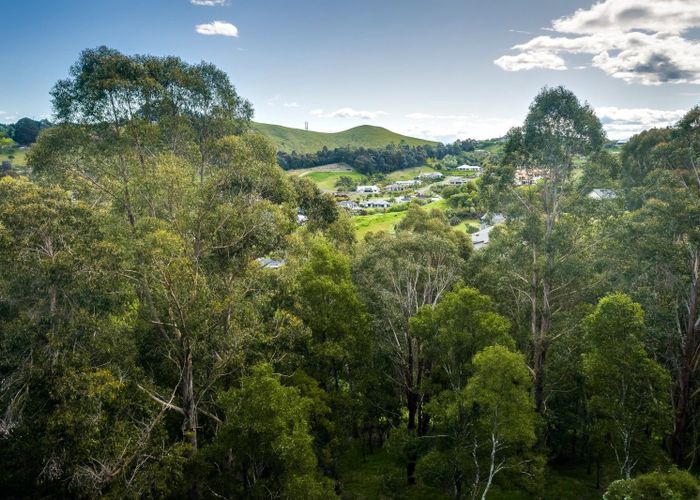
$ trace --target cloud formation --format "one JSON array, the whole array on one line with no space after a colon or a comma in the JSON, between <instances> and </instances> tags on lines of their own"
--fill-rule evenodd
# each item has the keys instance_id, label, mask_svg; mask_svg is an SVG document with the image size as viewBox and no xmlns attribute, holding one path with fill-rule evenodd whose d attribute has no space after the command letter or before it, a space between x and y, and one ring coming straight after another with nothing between
<instances>
[{"instance_id":1,"label":"cloud formation","mask_svg":"<svg viewBox=\"0 0 700 500\"><path fill-rule=\"evenodd\" d=\"M372 120L377 118L380 116L388 114L383 111L366 111L356 110L349 107L345 107L332 112L327 113L322 109L316 109L309 112L312 116L324 118L349 118L367 120Z\"/></svg>"},{"instance_id":2,"label":"cloud formation","mask_svg":"<svg viewBox=\"0 0 700 500\"><path fill-rule=\"evenodd\" d=\"M237 27L230 23L222 21L214 21L210 23L196 25L195 28L196 32L203 35L217 35L231 37L238 37L239 33Z\"/></svg>"},{"instance_id":3,"label":"cloud formation","mask_svg":"<svg viewBox=\"0 0 700 500\"><path fill-rule=\"evenodd\" d=\"M198 6L224 6L228 4L228 0L190 0L191 4Z\"/></svg>"},{"instance_id":4,"label":"cloud formation","mask_svg":"<svg viewBox=\"0 0 700 500\"><path fill-rule=\"evenodd\" d=\"M298 108L301 106L296 102L286 102L282 105L286 108Z\"/></svg>"},{"instance_id":5,"label":"cloud formation","mask_svg":"<svg viewBox=\"0 0 700 500\"><path fill-rule=\"evenodd\" d=\"M507 71L518 71L532 69L567 69L563 55L578 54L590 55L592 66L600 69L610 76L627 82L648 85L657 85L665 83L689 83L700 84L700 41L689 36L689 31L700 27L700 0L604 0L587 9L579 9L571 15L552 22L552 27L546 30L555 34L535 37L525 43L516 45L512 48L517 54L503 56L495 60L495 64Z\"/></svg>"},{"instance_id":6,"label":"cloud formation","mask_svg":"<svg viewBox=\"0 0 700 500\"><path fill-rule=\"evenodd\" d=\"M608 135L612 139L625 139L646 129L672 126L682 118L687 110L662 110L646 108L629 108L607 107L597 107L595 111Z\"/></svg>"}]
</instances>

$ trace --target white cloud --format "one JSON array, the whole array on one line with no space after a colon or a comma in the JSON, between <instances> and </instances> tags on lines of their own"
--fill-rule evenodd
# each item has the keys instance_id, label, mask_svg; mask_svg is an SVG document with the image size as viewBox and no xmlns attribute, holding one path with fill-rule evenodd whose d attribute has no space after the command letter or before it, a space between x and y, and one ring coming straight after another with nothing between
<instances>
[{"instance_id":1,"label":"white cloud","mask_svg":"<svg viewBox=\"0 0 700 500\"><path fill-rule=\"evenodd\" d=\"M590 9L580 9L571 15L554 21L548 30L555 35L538 36L525 43L513 46L517 54L503 56L495 60L495 64L508 71L516 71L532 69L566 69L566 64L562 56L568 54L590 54L592 64L610 76L632 83L655 85L666 83L700 83L700 40L689 38L687 31L700 27L700 0L605 0L594 4Z\"/></svg>"},{"instance_id":2,"label":"white cloud","mask_svg":"<svg viewBox=\"0 0 700 500\"><path fill-rule=\"evenodd\" d=\"M228 0L190 0L191 4L198 6L224 6L228 4Z\"/></svg>"},{"instance_id":3,"label":"white cloud","mask_svg":"<svg viewBox=\"0 0 700 500\"><path fill-rule=\"evenodd\" d=\"M349 118L367 120L373 120L388 113L381 111L366 111L356 110L349 107L345 107L332 112L327 113L322 109L316 109L311 111L310 114L315 117L332 118Z\"/></svg>"},{"instance_id":4,"label":"white cloud","mask_svg":"<svg viewBox=\"0 0 700 500\"><path fill-rule=\"evenodd\" d=\"M555 54L543 51L530 51L511 56L503 56L495 60L494 63L506 71L516 71L534 69L536 68L558 70L566 70L565 61L559 56Z\"/></svg>"},{"instance_id":5,"label":"white cloud","mask_svg":"<svg viewBox=\"0 0 700 500\"><path fill-rule=\"evenodd\" d=\"M485 118L475 114L461 115L438 115L418 112L405 115L409 122L396 130L407 135L421 137L447 143L460 139L485 139L503 136L510 128L519 124L519 120L508 118Z\"/></svg>"},{"instance_id":6,"label":"white cloud","mask_svg":"<svg viewBox=\"0 0 700 500\"><path fill-rule=\"evenodd\" d=\"M238 37L239 33L237 27L230 23L222 21L214 21L210 23L196 25L195 28L196 32L203 35L218 35L230 37Z\"/></svg>"},{"instance_id":7,"label":"white cloud","mask_svg":"<svg viewBox=\"0 0 700 500\"><path fill-rule=\"evenodd\" d=\"M0 111L0 115L3 115L7 113L4 111Z\"/></svg>"},{"instance_id":8,"label":"white cloud","mask_svg":"<svg viewBox=\"0 0 700 500\"><path fill-rule=\"evenodd\" d=\"M301 106L296 102L285 102L287 103L283 103L283 106L287 108L298 108Z\"/></svg>"},{"instance_id":9,"label":"white cloud","mask_svg":"<svg viewBox=\"0 0 700 500\"><path fill-rule=\"evenodd\" d=\"M644 130L652 128L660 128L673 125L681 119L687 110L662 110L647 108L629 108L607 107L596 107L595 111L606 131L608 135L611 139L625 139Z\"/></svg>"}]
</instances>

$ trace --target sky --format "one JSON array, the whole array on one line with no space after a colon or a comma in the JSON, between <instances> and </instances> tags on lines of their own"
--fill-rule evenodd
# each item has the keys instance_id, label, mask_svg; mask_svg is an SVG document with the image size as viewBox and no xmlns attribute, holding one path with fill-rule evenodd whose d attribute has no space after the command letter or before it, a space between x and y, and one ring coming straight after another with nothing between
<instances>
[{"instance_id":1,"label":"sky","mask_svg":"<svg viewBox=\"0 0 700 500\"><path fill-rule=\"evenodd\" d=\"M0 123L12 123L22 116L51 119L50 88L69 71L82 49L106 45L127 54L175 55L191 63L208 60L227 72L239 93L253 103L256 121L302 128L307 121L311 130L338 131L365 124L382 126L404 134L449 142L456 139L497 137L522 122L532 99L543 86L565 85L595 109L611 139L623 139L649 127L671 125L700 100L700 0L473 0L60 0L2 0L3 47L0 51Z\"/></svg>"}]
</instances>

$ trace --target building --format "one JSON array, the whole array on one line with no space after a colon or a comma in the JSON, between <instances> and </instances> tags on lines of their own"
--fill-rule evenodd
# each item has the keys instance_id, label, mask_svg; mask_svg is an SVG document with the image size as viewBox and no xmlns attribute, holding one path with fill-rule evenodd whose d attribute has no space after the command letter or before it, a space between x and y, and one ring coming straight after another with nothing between
<instances>
[{"instance_id":1,"label":"building","mask_svg":"<svg viewBox=\"0 0 700 500\"><path fill-rule=\"evenodd\" d=\"M490 240L490 233L494 226L488 226L482 229L475 233L471 234L473 249L477 250L482 248L489 244Z\"/></svg>"},{"instance_id":2,"label":"building","mask_svg":"<svg viewBox=\"0 0 700 500\"><path fill-rule=\"evenodd\" d=\"M271 269L278 269L285 265L286 261L283 259L259 258L258 257L257 261L262 268Z\"/></svg>"},{"instance_id":3,"label":"building","mask_svg":"<svg viewBox=\"0 0 700 500\"><path fill-rule=\"evenodd\" d=\"M418 180L400 180L395 182L396 185L404 187L414 187L419 185L422 183Z\"/></svg>"},{"instance_id":4,"label":"building","mask_svg":"<svg viewBox=\"0 0 700 500\"><path fill-rule=\"evenodd\" d=\"M602 200L613 199L617 198L617 194L614 190L605 188L601 188L597 189L593 189L590 193L586 196L594 200Z\"/></svg>"},{"instance_id":5,"label":"building","mask_svg":"<svg viewBox=\"0 0 700 500\"><path fill-rule=\"evenodd\" d=\"M412 199L411 197L407 196L403 196L396 199L397 204L398 203L410 203Z\"/></svg>"},{"instance_id":6,"label":"building","mask_svg":"<svg viewBox=\"0 0 700 500\"><path fill-rule=\"evenodd\" d=\"M356 192L361 193L380 193L381 191L379 187L375 185L369 185L365 186L357 186Z\"/></svg>"},{"instance_id":7,"label":"building","mask_svg":"<svg viewBox=\"0 0 700 500\"><path fill-rule=\"evenodd\" d=\"M448 184L453 185L463 185L469 183L470 181L469 179L462 177L449 177L447 180Z\"/></svg>"},{"instance_id":8,"label":"building","mask_svg":"<svg viewBox=\"0 0 700 500\"><path fill-rule=\"evenodd\" d=\"M344 209L351 211L355 211L360 210L361 207L355 202L350 200L345 200L347 201L342 201L338 203L338 206Z\"/></svg>"},{"instance_id":9,"label":"building","mask_svg":"<svg viewBox=\"0 0 700 500\"><path fill-rule=\"evenodd\" d=\"M520 186L527 185L532 185L545 177L545 171L542 169L517 169L515 175L515 184Z\"/></svg>"},{"instance_id":10,"label":"building","mask_svg":"<svg viewBox=\"0 0 700 500\"><path fill-rule=\"evenodd\" d=\"M386 200L380 199L375 199L373 200L368 200L361 203L360 205L365 208L372 208L385 209L391 207L392 204Z\"/></svg>"},{"instance_id":11,"label":"building","mask_svg":"<svg viewBox=\"0 0 700 500\"><path fill-rule=\"evenodd\" d=\"M439 172L426 172L418 175L418 179L429 179L434 180L441 179L443 178L443 174Z\"/></svg>"},{"instance_id":12,"label":"building","mask_svg":"<svg viewBox=\"0 0 700 500\"><path fill-rule=\"evenodd\" d=\"M482 167L478 166L466 165L462 165L458 167L455 169L459 171L470 172L481 172L482 168Z\"/></svg>"},{"instance_id":13,"label":"building","mask_svg":"<svg viewBox=\"0 0 700 500\"><path fill-rule=\"evenodd\" d=\"M392 192L404 191L405 187L398 184L399 183L394 183L384 187L385 191Z\"/></svg>"},{"instance_id":14,"label":"building","mask_svg":"<svg viewBox=\"0 0 700 500\"><path fill-rule=\"evenodd\" d=\"M486 227L495 225L505 223L506 218L503 214L497 213L495 214L486 214L480 218L480 225L481 229L485 229Z\"/></svg>"},{"instance_id":15,"label":"building","mask_svg":"<svg viewBox=\"0 0 700 500\"><path fill-rule=\"evenodd\" d=\"M306 224L307 221L308 223L308 217L305 215L301 214L297 214L297 223L298 225L302 225Z\"/></svg>"}]
</instances>

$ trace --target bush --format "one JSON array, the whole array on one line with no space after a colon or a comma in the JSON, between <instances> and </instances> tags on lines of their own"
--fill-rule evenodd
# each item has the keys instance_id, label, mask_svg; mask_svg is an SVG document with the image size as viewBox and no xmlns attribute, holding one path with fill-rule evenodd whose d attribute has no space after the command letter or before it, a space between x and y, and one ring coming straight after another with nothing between
<instances>
[{"instance_id":1,"label":"bush","mask_svg":"<svg viewBox=\"0 0 700 500\"><path fill-rule=\"evenodd\" d=\"M681 500L700 498L700 483L693 475L686 471L674 470L667 473L654 472L638 476L634 479L613 481L604 496L604 500L644 500L648 499Z\"/></svg>"}]
</instances>

